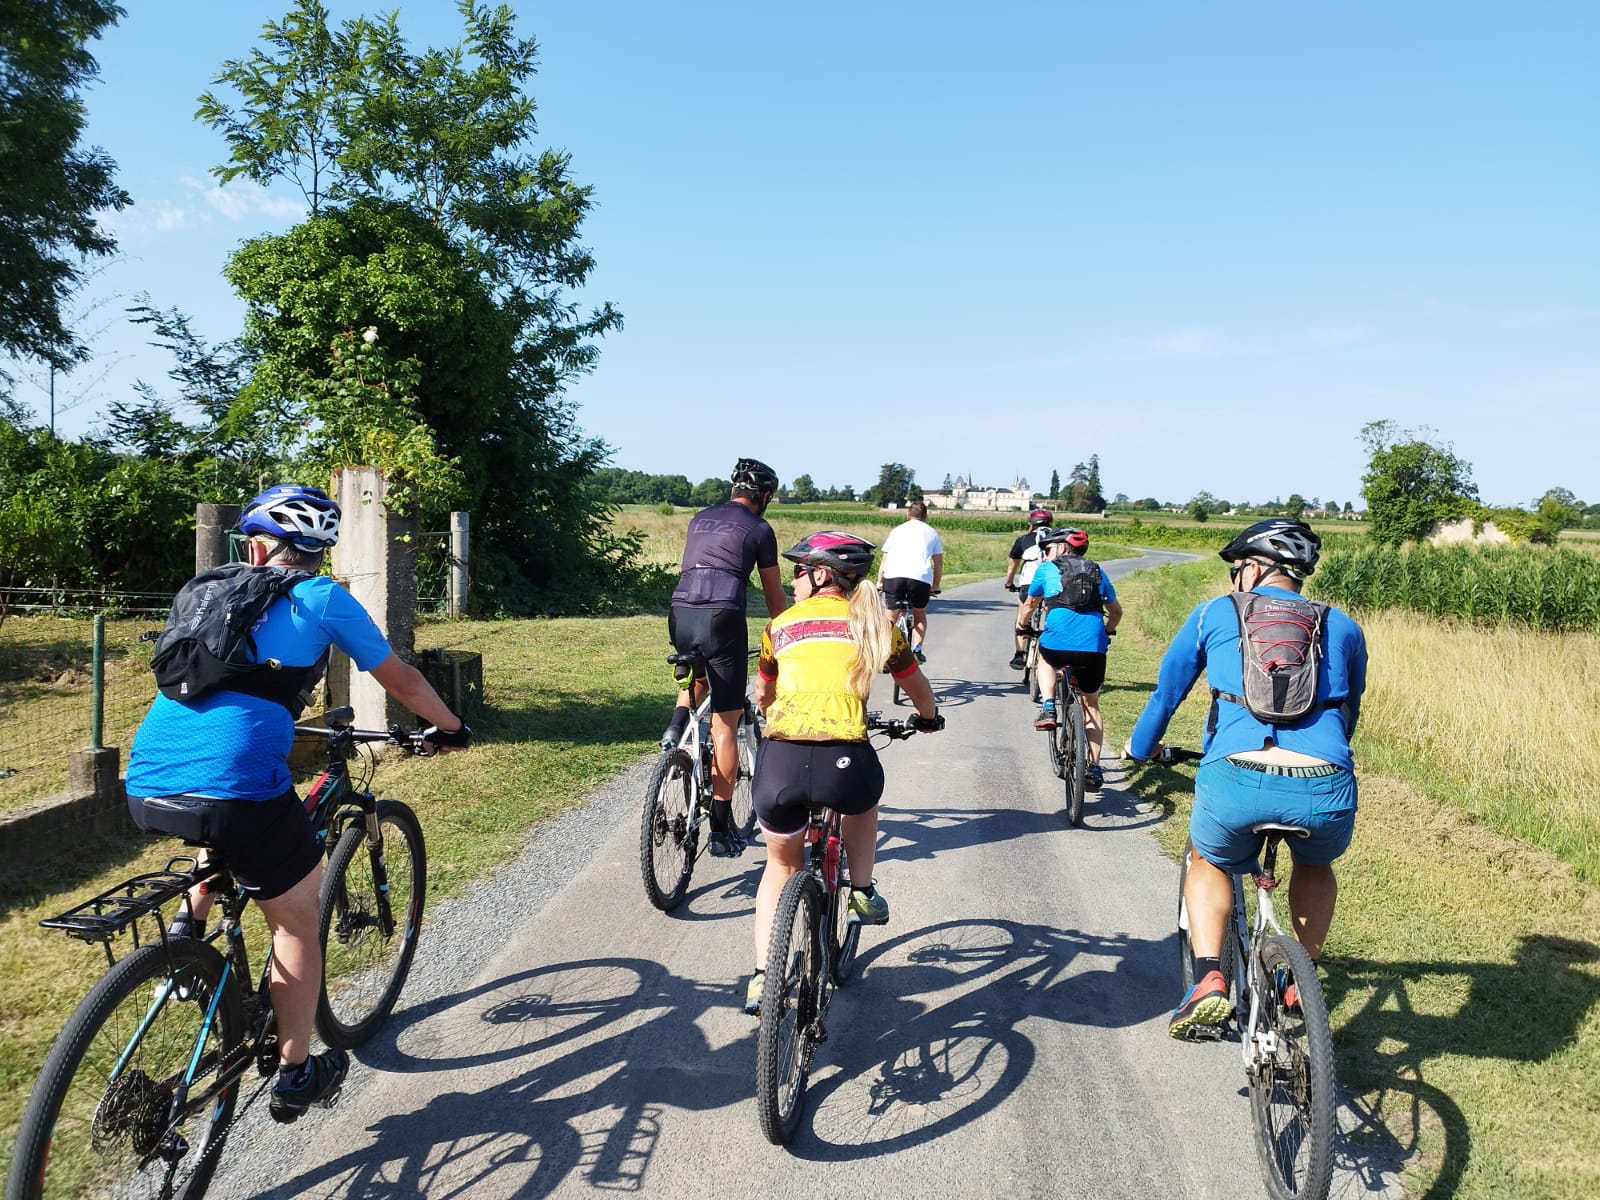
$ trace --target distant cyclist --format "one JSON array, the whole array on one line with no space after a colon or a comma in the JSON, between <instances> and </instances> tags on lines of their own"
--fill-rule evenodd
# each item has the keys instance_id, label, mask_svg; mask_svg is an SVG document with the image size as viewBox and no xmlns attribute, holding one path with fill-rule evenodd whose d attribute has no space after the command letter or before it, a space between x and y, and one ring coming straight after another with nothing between
<instances>
[{"instance_id":1,"label":"distant cyclist","mask_svg":"<svg viewBox=\"0 0 1600 1200\"><path fill-rule=\"evenodd\" d=\"M1263 839L1250 830L1263 821L1308 827L1310 837L1286 839L1294 863L1288 891L1294 933L1315 963L1334 917L1337 884L1332 864L1350 844L1356 815L1357 789L1350 746L1366 681L1367 651L1361 628L1339 609L1302 601L1298 593L1320 557L1320 537L1301 522L1274 518L1249 526L1219 552L1230 567L1232 593L1203 602L1191 612L1162 659L1157 684L1132 733L1125 754L1141 762L1155 754L1170 718L1204 669L1213 696L1189 829L1196 852L1185 881L1196 982L1171 1015L1168 1032L1176 1039L1227 1019L1231 1009L1219 963L1226 922L1232 904L1231 875L1254 870ZM1283 720L1271 710L1304 714Z\"/></svg>"},{"instance_id":2,"label":"distant cyclist","mask_svg":"<svg viewBox=\"0 0 1600 1200\"><path fill-rule=\"evenodd\" d=\"M1052 731L1057 723L1054 695L1058 670L1071 670L1083 703L1088 749L1085 789L1098 792L1104 780L1099 762L1104 730L1097 700L1105 677L1109 636L1114 634L1123 612L1111 582L1099 565L1085 557L1090 538L1082 529L1061 528L1047 531L1040 540L1045 556L1025 594L1018 628L1025 628L1036 607L1043 604L1046 614L1039 640L1041 709L1033 727Z\"/></svg>"},{"instance_id":3,"label":"distant cyclist","mask_svg":"<svg viewBox=\"0 0 1600 1200\"><path fill-rule=\"evenodd\" d=\"M893 529L885 540L878 575L887 608L893 611L904 605L911 609L913 625L912 650L920 664L926 662L925 649L929 596L939 593L943 563L943 549L939 533L926 523L927 509L925 502L915 501L908 504L906 521Z\"/></svg>"},{"instance_id":4,"label":"distant cyclist","mask_svg":"<svg viewBox=\"0 0 1600 1200\"><path fill-rule=\"evenodd\" d=\"M731 475L732 494L728 501L702 509L689 520L680 578L671 598L668 635L678 653L700 652L707 660L711 701L713 758L710 854L720 857L735 857L743 850L743 842L730 824L730 803L737 771L737 723L744 704L747 681L746 589L753 568L757 571L769 616L777 616L787 606L778 559L775 533L762 517L778 488L778 477L768 465L753 458L739 459ZM696 680L694 686L682 688L663 743L674 743L681 736L704 681Z\"/></svg>"},{"instance_id":5,"label":"distant cyclist","mask_svg":"<svg viewBox=\"0 0 1600 1200\"><path fill-rule=\"evenodd\" d=\"M1004 584L1008 591L1020 591L1017 613L1016 627L1023 628L1022 610L1026 597L1026 590L1042 557L1039 540L1051 525L1054 516L1050 510L1035 507L1028 515L1029 531L1016 539L1009 554ZM1024 670L1028 640L1020 634L1015 638L1015 651L1009 666L1014 670Z\"/></svg>"},{"instance_id":6,"label":"distant cyclist","mask_svg":"<svg viewBox=\"0 0 1600 1200\"><path fill-rule=\"evenodd\" d=\"M794 565L795 605L769 623L763 634L756 696L767 722L754 777L754 800L768 855L755 901L755 971L747 990L745 1012L758 1013L763 993L763 974L777 904L787 879L804 866L806 847L803 835L812 805L824 805L840 813L850 879L849 918L867 924L885 924L890 907L873 882L879 803L885 775L866 734L865 703L876 675L887 671L916 706L915 727L929 732L942 726L930 687L903 637L889 622L870 583L874 546L850 534L819 530L783 553Z\"/></svg>"}]
</instances>

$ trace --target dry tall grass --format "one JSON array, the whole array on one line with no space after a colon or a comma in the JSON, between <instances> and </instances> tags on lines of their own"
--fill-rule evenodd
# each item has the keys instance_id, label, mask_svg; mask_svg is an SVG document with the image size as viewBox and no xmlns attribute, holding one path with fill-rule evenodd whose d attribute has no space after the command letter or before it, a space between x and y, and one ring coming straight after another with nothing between
<instances>
[{"instance_id":1,"label":"dry tall grass","mask_svg":"<svg viewBox=\"0 0 1600 1200\"><path fill-rule=\"evenodd\" d=\"M1464 806L1504 831L1546 847L1574 865L1582 879L1600 884L1600 676L1600 636L1552 635L1509 629L1488 631L1434 622L1412 614L1386 612L1363 617L1371 659L1361 735L1412 759L1432 774L1457 785Z\"/></svg>"}]
</instances>

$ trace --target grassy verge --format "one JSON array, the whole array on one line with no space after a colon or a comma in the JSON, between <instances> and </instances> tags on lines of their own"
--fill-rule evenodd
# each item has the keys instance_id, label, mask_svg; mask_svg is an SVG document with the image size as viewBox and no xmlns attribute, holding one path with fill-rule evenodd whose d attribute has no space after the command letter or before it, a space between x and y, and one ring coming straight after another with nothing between
<instances>
[{"instance_id":1,"label":"grassy verge","mask_svg":"<svg viewBox=\"0 0 1600 1200\"><path fill-rule=\"evenodd\" d=\"M1342 1081L1368 1120L1349 1140L1346 1152L1370 1170L1403 1160L1406 1195L1430 1198L1579 1198L1600 1194L1600 1059L1600 896L1556 855L1505 832L1562 823L1560 814L1531 817L1525 790L1509 789L1503 812L1481 811L1453 779L1458 758L1485 744L1504 745L1525 762L1565 748L1528 730L1523 712L1559 712L1541 696L1516 709L1461 698L1480 689L1440 678L1425 663L1455 649L1483 675L1483 635L1432 627L1418 617L1394 615L1367 623L1373 661L1371 687L1356 748L1361 770L1361 810L1353 846L1341 862L1339 912L1323 961ZM1166 641L1196 601L1224 586L1220 565L1207 562L1142 574L1118 586L1128 616L1112 656L1105 694L1109 744L1118 745L1138 715ZM1146 767L1134 773L1130 787L1169 814L1157 834L1173 854L1182 846L1191 799L1192 769ZM1172 723L1169 740L1198 747L1207 705L1198 686ZM1517 696L1526 679L1498 676L1499 651L1489 653L1503 695ZM1426 743L1396 738L1395 727L1429 730ZM1571 637L1552 650L1573 652Z\"/></svg>"}]
</instances>

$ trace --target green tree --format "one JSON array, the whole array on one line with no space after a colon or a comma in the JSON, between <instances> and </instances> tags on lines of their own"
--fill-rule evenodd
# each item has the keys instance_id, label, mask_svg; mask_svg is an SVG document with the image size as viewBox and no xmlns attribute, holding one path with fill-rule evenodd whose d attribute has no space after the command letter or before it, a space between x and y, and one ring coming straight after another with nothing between
<instances>
[{"instance_id":1,"label":"green tree","mask_svg":"<svg viewBox=\"0 0 1600 1200\"><path fill-rule=\"evenodd\" d=\"M954 485L952 477L947 473L943 480L940 490L946 493L950 493L953 489Z\"/></svg>"},{"instance_id":2,"label":"green tree","mask_svg":"<svg viewBox=\"0 0 1600 1200\"><path fill-rule=\"evenodd\" d=\"M721 503L727 500L731 493L731 486L727 478L708 478L693 487L690 500L695 506L704 507Z\"/></svg>"},{"instance_id":3,"label":"green tree","mask_svg":"<svg viewBox=\"0 0 1600 1200\"><path fill-rule=\"evenodd\" d=\"M1300 520L1308 507L1307 501L1298 493L1291 493L1284 506L1283 514L1292 520Z\"/></svg>"},{"instance_id":4,"label":"green tree","mask_svg":"<svg viewBox=\"0 0 1600 1200\"><path fill-rule=\"evenodd\" d=\"M1389 421L1374 421L1363 427L1360 436L1370 455L1361 490L1367 506L1369 535L1381 545L1396 545L1425 538L1437 523L1472 514L1477 509L1477 489L1471 478L1471 466L1456 456L1448 445L1436 445Z\"/></svg>"},{"instance_id":5,"label":"green tree","mask_svg":"<svg viewBox=\"0 0 1600 1200\"><path fill-rule=\"evenodd\" d=\"M1058 471L1052 468L1048 498L1055 501L1058 498L1060 490L1060 480Z\"/></svg>"},{"instance_id":6,"label":"green tree","mask_svg":"<svg viewBox=\"0 0 1600 1200\"><path fill-rule=\"evenodd\" d=\"M922 488L919 484L912 482L908 488L906 494L906 503L910 503L924 500L924 492Z\"/></svg>"},{"instance_id":7,"label":"green tree","mask_svg":"<svg viewBox=\"0 0 1600 1200\"><path fill-rule=\"evenodd\" d=\"M388 370L416 372L405 403L433 439L438 471L459 464L460 493L486 548L479 577L499 605L515 609L560 607L618 589L635 547L612 533L605 504L586 483L607 456L606 446L581 434L563 389L596 364L596 339L622 322L609 303L582 314L569 292L581 288L595 264L578 237L592 192L572 179L565 153L527 151L537 134L533 100L523 89L535 71L537 45L515 35L512 10L457 0L465 32L456 47L412 52L392 13L382 21L350 20L334 31L319 0L300 0L247 59L225 62L218 78L237 98L206 92L199 114L227 140L231 158L214 170L221 179L292 180L306 197L312 216L286 234L250 241L233 256L226 273L247 302L245 346L258 360L235 414L242 424L282 430L304 425L310 380L331 380L338 366L329 349L349 330L377 329Z\"/></svg>"},{"instance_id":8,"label":"green tree","mask_svg":"<svg viewBox=\"0 0 1600 1200\"><path fill-rule=\"evenodd\" d=\"M1212 513L1216 500L1208 491L1201 491L1191 498L1185 509L1186 514L1193 520L1200 522L1206 522Z\"/></svg>"},{"instance_id":9,"label":"green tree","mask_svg":"<svg viewBox=\"0 0 1600 1200\"><path fill-rule=\"evenodd\" d=\"M873 502L883 506L894 504L903 505L906 501L907 492L914 481L914 471L899 463L886 463L881 466L879 479L875 487L869 490Z\"/></svg>"},{"instance_id":10,"label":"green tree","mask_svg":"<svg viewBox=\"0 0 1600 1200\"><path fill-rule=\"evenodd\" d=\"M86 115L80 92L99 72L86 44L124 14L119 5L101 0L0 0L0 350L14 357L36 359L64 372L88 356L63 318L63 308L78 286L86 260L111 254L116 243L95 220L98 209L123 209L132 200L115 182L115 162L97 147L79 147Z\"/></svg>"},{"instance_id":11,"label":"green tree","mask_svg":"<svg viewBox=\"0 0 1600 1200\"><path fill-rule=\"evenodd\" d=\"M795 499L803 503L816 501L821 499L822 495L815 485L810 474L802 474L794 479L791 485L791 493Z\"/></svg>"}]
</instances>

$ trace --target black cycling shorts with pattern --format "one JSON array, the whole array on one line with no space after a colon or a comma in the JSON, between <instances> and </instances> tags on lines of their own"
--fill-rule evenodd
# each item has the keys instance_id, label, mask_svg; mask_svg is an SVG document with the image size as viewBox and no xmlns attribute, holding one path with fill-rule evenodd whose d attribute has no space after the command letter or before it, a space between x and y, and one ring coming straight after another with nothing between
<instances>
[{"instance_id":1,"label":"black cycling shorts with pattern","mask_svg":"<svg viewBox=\"0 0 1600 1200\"><path fill-rule=\"evenodd\" d=\"M769 737L760 744L753 786L754 806L762 829L779 837L796 833L806 827L811 809L822 805L849 816L869 811L879 803L886 779L876 752L869 742L828 741L824 742L788 741Z\"/></svg>"}]
</instances>

